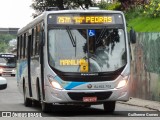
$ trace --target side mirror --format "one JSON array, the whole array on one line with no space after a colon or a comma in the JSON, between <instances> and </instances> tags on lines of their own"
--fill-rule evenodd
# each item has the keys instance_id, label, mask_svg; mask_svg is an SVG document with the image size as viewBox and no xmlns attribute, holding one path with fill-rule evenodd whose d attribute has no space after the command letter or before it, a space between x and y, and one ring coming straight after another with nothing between
<instances>
[{"instance_id":1,"label":"side mirror","mask_svg":"<svg viewBox=\"0 0 160 120\"><path fill-rule=\"evenodd\" d=\"M0 78L0 90L6 89L7 87L7 80L5 78L1 77Z\"/></svg>"},{"instance_id":2,"label":"side mirror","mask_svg":"<svg viewBox=\"0 0 160 120\"><path fill-rule=\"evenodd\" d=\"M133 28L131 28L130 33L130 40L132 44L136 43L136 33Z\"/></svg>"}]
</instances>

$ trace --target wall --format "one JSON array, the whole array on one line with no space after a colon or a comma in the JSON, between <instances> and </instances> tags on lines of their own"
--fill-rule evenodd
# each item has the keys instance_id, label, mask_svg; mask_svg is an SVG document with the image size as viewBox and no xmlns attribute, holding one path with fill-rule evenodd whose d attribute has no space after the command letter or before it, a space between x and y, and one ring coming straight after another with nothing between
<instances>
[{"instance_id":1,"label":"wall","mask_svg":"<svg viewBox=\"0 0 160 120\"><path fill-rule=\"evenodd\" d=\"M19 28L0 28L0 34L6 34L17 35L17 32Z\"/></svg>"},{"instance_id":2,"label":"wall","mask_svg":"<svg viewBox=\"0 0 160 120\"><path fill-rule=\"evenodd\" d=\"M132 45L132 54L133 52L132 61L132 70L131 68L132 73L131 77L132 83L132 96L140 98L145 99L160 101L160 33L137 33L137 41L135 45Z\"/></svg>"}]
</instances>

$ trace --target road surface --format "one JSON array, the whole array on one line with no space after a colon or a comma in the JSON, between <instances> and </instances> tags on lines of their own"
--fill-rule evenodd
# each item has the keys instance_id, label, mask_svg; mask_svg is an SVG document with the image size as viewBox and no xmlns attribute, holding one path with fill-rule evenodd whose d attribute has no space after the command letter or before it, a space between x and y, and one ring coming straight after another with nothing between
<instances>
[{"instance_id":1,"label":"road surface","mask_svg":"<svg viewBox=\"0 0 160 120\"><path fill-rule=\"evenodd\" d=\"M41 107L39 106L29 107L25 107L23 103L23 95L18 91L16 77L4 76L7 80L8 85L7 88L8 89L2 90L0 92L0 111L2 112L6 111L11 112L9 111L30 112L34 112L39 113L43 116L45 116L43 118L49 120L47 119L51 119L53 120L53 116L56 120L62 120L68 118L70 119L68 120L76 120L83 119L88 120L92 118L95 120L99 120L100 118L105 120L107 116L107 119L113 119L114 116L114 120L118 119L129 120L127 119L139 120L143 120L151 119L151 117L136 117L135 114L139 114L140 113L136 111L142 111L142 113L146 113L144 111L148 112L152 111L146 108L139 107L126 105L118 103L116 104L116 108L114 113L112 114L106 114L104 110L102 105L94 105L89 108L80 107L66 106L62 106L58 107L63 109L61 110L57 110L56 112L46 113L42 113L41 112ZM154 119L159 119L159 117L154 117ZM39 118L37 118L37 120L41 119ZM130 116L130 117L128 117L126 116ZM131 117L131 116L135 116L133 117ZM128 112L123 112L126 111Z\"/></svg>"}]
</instances>

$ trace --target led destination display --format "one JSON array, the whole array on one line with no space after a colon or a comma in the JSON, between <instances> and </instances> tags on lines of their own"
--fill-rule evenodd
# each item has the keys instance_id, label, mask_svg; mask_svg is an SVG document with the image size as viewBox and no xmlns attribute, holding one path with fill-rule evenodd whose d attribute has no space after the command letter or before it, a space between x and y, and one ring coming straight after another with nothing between
<instances>
[{"instance_id":1,"label":"led destination display","mask_svg":"<svg viewBox=\"0 0 160 120\"><path fill-rule=\"evenodd\" d=\"M72 25L87 24L123 24L123 19L121 15L119 14L93 14L95 15L91 14L51 14L50 16L49 14L48 20L48 24L52 24L63 25Z\"/></svg>"},{"instance_id":2,"label":"led destination display","mask_svg":"<svg viewBox=\"0 0 160 120\"><path fill-rule=\"evenodd\" d=\"M57 24L102 24L113 23L113 17L111 16L57 16Z\"/></svg>"}]
</instances>

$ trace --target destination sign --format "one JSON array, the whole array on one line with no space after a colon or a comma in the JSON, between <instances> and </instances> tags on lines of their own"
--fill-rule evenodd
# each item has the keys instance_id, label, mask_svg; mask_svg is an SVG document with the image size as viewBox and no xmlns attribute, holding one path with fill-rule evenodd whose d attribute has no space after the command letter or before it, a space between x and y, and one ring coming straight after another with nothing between
<instances>
[{"instance_id":1,"label":"destination sign","mask_svg":"<svg viewBox=\"0 0 160 120\"><path fill-rule=\"evenodd\" d=\"M111 16L57 16L57 24L104 24L113 23L113 17Z\"/></svg>"},{"instance_id":2,"label":"destination sign","mask_svg":"<svg viewBox=\"0 0 160 120\"><path fill-rule=\"evenodd\" d=\"M107 14L103 13L98 13L100 14L96 13L95 14L93 13L69 13L65 14L64 13L60 14L49 14L48 17L48 24L65 25L87 25L85 24L97 25L101 24L101 25L105 24L105 25L122 24L123 24L123 18L121 14L105 13Z\"/></svg>"},{"instance_id":3,"label":"destination sign","mask_svg":"<svg viewBox=\"0 0 160 120\"><path fill-rule=\"evenodd\" d=\"M4 57L2 58L9 57L15 57L15 55L9 54L0 54L0 57Z\"/></svg>"}]
</instances>

